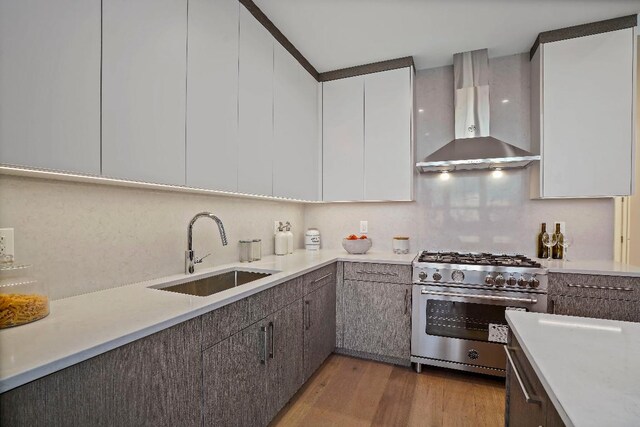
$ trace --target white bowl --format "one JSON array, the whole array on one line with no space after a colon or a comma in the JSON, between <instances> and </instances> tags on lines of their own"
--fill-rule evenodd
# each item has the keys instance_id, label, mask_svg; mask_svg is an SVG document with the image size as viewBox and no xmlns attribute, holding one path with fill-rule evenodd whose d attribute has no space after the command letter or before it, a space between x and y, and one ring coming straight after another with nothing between
<instances>
[{"instance_id":1,"label":"white bowl","mask_svg":"<svg viewBox=\"0 0 640 427\"><path fill-rule=\"evenodd\" d=\"M342 244L343 248L350 254L364 254L371 248L372 242L370 238L363 239L353 240L343 239Z\"/></svg>"}]
</instances>

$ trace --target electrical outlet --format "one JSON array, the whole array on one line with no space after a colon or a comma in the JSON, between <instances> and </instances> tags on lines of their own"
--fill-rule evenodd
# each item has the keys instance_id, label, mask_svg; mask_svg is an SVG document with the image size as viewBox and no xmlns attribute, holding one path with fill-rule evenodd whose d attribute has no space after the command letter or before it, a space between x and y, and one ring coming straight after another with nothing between
<instances>
[{"instance_id":1,"label":"electrical outlet","mask_svg":"<svg viewBox=\"0 0 640 427\"><path fill-rule=\"evenodd\" d=\"M4 259L9 257L13 258L14 254L14 228L2 228L0 231L0 258Z\"/></svg>"},{"instance_id":2,"label":"electrical outlet","mask_svg":"<svg viewBox=\"0 0 640 427\"><path fill-rule=\"evenodd\" d=\"M368 221L364 220L360 221L360 233L366 234L367 232L368 234Z\"/></svg>"}]
</instances>

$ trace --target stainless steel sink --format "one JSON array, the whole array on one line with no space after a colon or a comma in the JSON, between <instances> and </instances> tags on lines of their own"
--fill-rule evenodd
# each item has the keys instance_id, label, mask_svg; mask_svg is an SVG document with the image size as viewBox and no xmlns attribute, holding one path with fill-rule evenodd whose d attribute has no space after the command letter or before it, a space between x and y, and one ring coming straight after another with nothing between
<instances>
[{"instance_id":1,"label":"stainless steel sink","mask_svg":"<svg viewBox=\"0 0 640 427\"><path fill-rule=\"evenodd\" d=\"M248 283L269 276L274 272L249 271L236 269L232 269L201 279L185 283L165 287L153 286L153 288L179 293L197 296L207 296Z\"/></svg>"}]
</instances>

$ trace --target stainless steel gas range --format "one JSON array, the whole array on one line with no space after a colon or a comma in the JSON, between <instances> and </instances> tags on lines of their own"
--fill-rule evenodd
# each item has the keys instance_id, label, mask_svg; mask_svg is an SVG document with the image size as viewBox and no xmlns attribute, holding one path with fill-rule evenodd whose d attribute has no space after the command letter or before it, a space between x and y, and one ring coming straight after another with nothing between
<instances>
[{"instance_id":1,"label":"stainless steel gas range","mask_svg":"<svg viewBox=\"0 0 640 427\"><path fill-rule=\"evenodd\" d=\"M505 318L505 310L522 310L536 312L547 312L547 270L538 263L522 255L502 255L482 253L434 252L422 251L413 261L413 294L411 360L419 373L423 364L432 365L499 376L505 376L506 358L502 347L506 342L508 327Z\"/></svg>"}]
</instances>

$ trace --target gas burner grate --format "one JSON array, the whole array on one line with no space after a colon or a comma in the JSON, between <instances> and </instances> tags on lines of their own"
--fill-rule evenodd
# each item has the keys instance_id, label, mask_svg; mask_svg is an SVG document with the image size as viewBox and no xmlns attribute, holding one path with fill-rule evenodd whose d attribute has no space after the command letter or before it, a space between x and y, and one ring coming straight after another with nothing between
<instances>
[{"instance_id":1,"label":"gas burner grate","mask_svg":"<svg viewBox=\"0 0 640 427\"><path fill-rule=\"evenodd\" d=\"M448 252L442 252L422 251L418 258L418 262L442 263L449 264L485 265L512 267L518 267L541 268L541 264L522 255L493 254L489 253L470 253Z\"/></svg>"}]
</instances>

